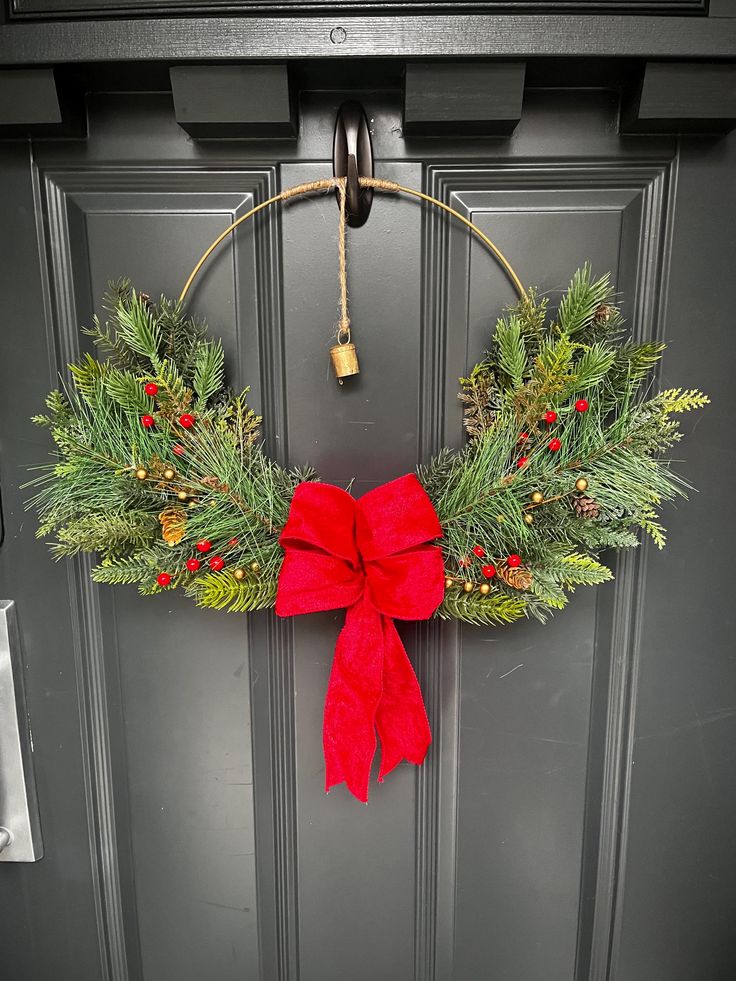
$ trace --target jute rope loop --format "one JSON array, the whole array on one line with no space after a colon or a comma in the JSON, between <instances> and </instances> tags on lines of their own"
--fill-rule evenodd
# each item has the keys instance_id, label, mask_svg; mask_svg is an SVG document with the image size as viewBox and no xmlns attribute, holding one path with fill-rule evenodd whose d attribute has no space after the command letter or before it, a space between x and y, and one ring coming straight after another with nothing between
<instances>
[{"instance_id":1,"label":"jute rope loop","mask_svg":"<svg viewBox=\"0 0 736 981\"><path fill-rule=\"evenodd\" d=\"M347 286L345 248L345 178L333 177L305 183L288 188L260 203L251 209L226 228L210 245L201 256L188 278L179 297L179 302L183 303L195 278L211 254L239 225L275 203L304 195L331 190L337 188L340 201L340 233L339 250L341 295L340 300L341 311L338 335L344 337L349 334L350 325L347 312ZM415 189L390 181L372 177L359 177L360 186L391 193L403 193L434 205L460 221L488 247L506 272L521 298L527 296L524 286L508 260L501 251L484 232L458 211L440 200Z\"/></svg>"},{"instance_id":2,"label":"jute rope loop","mask_svg":"<svg viewBox=\"0 0 736 981\"><path fill-rule=\"evenodd\" d=\"M347 200L346 181L343 177L338 185L339 203L338 257L339 261L340 303L340 319L336 333L336 339L339 344L350 343L351 335L349 313L348 315L347 281L346 236L346 204Z\"/></svg>"}]
</instances>

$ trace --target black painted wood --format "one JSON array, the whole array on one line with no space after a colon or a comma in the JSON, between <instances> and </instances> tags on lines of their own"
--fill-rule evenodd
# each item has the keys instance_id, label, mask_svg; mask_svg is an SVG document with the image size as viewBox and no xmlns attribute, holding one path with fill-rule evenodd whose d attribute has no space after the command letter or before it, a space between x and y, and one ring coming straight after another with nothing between
<instances>
[{"instance_id":1,"label":"black painted wood","mask_svg":"<svg viewBox=\"0 0 736 981\"><path fill-rule=\"evenodd\" d=\"M614 12L618 13L703 14L706 10L706 0L467 0L460 4L445 0L406 0L402 5L395 0L353 0L340 4L333 0L240 0L164 0L126 0L122 3L116 3L112 0L11 0L10 7L11 16L15 19L26 17L50 19L69 17L96 17L119 16L122 11L132 15L169 14L178 10L192 14L204 15L227 12L273 12L289 10L343 13L347 10L371 11L392 10L409 7L423 11L452 11L461 8L482 11L532 13L547 11L564 14L570 12L583 13Z\"/></svg>"},{"instance_id":2,"label":"black painted wood","mask_svg":"<svg viewBox=\"0 0 736 981\"><path fill-rule=\"evenodd\" d=\"M619 921L612 954L613 976L630 981L691 981L696 978L725 980L736 976L736 950L727 920L734 903L730 871L736 848L736 832L729 816L736 804L732 770L736 740L736 673L734 667L732 588L725 578L735 532L731 521L714 523L712 473L729 486L736 477L736 460L718 451L719 409L688 422L688 465L700 488L671 526L667 552L650 551L646 599L640 629L636 708L630 734L632 744L628 817L618 899ZM662 368L665 385L687 374L689 383L707 388L715 404L734 405L731 365L736 355L736 337L718 293L731 276L736 245L736 134L732 133L717 143L684 137L679 145L675 219L672 223L666 335L670 345ZM684 574L694 549L707 559L713 577L706 584ZM707 325L701 340L694 339L694 324Z\"/></svg>"},{"instance_id":3,"label":"black painted wood","mask_svg":"<svg viewBox=\"0 0 736 981\"><path fill-rule=\"evenodd\" d=\"M645 65L639 84L632 93L624 97L622 102L620 128L622 133L684 132L726 132L736 127L736 66L727 64L684 63L678 62L661 63L655 62Z\"/></svg>"},{"instance_id":4,"label":"black painted wood","mask_svg":"<svg viewBox=\"0 0 736 981\"><path fill-rule=\"evenodd\" d=\"M296 111L289 84L287 65L214 65L210 66L175 66L170 69L170 74L176 119L180 126L193 137L201 139L214 138L294 138L297 133Z\"/></svg>"},{"instance_id":5,"label":"black painted wood","mask_svg":"<svg viewBox=\"0 0 736 981\"><path fill-rule=\"evenodd\" d=\"M404 135L411 137L509 135L516 127L521 117L525 72L525 63L507 62L497 64L459 63L411 63L406 65L403 124Z\"/></svg>"},{"instance_id":6,"label":"black painted wood","mask_svg":"<svg viewBox=\"0 0 736 981\"><path fill-rule=\"evenodd\" d=\"M70 603L70 571L66 565L57 565L38 589L39 561L46 561L43 545L21 531L27 519L23 506L29 492L19 489L26 469L48 454L48 443L29 419L38 403L38 393L55 380L54 344L44 261L38 262L38 231L43 219L37 210L29 143L0 143L3 246L0 280L4 323L19 325L14 342L4 328L3 356L0 360L0 431L5 537L0 553L0 589L4 597L16 599L24 652L27 704L33 738L35 771L45 855L36 865L3 865L0 877L0 926L3 975L17 981L60 978L108 979L95 885L96 869L91 856L96 843L89 831L92 822L89 759L82 745L77 678L79 627L76 610ZM25 381L14 389L13 379Z\"/></svg>"},{"instance_id":7,"label":"black painted wood","mask_svg":"<svg viewBox=\"0 0 736 981\"><path fill-rule=\"evenodd\" d=\"M5 346L0 366L0 438L7 535L0 552L0 588L21 610L46 858L30 868L0 868L2 975L14 981L242 980L281 981L476 981L489 977L525 981L725 981L735 974L729 922L736 884L723 870L733 849L734 691L728 563L736 542L722 492L736 477L722 437L733 411L728 267L734 251L734 135L720 141L618 136L616 92L531 88L514 138L404 138L399 80L392 88L361 92L373 132L377 173L424 189L457 207L500 243L526 283L539 283L554 303L571 270L585 258L613 271L636 335L673 341L660 378L664 384L700 384L715 397L686 447L687 473L702 490L685 508L668 510L669 551L633 553L619 563L616 583L577 592L568 610L545 627L532 623L492 631L434 623L401 629L425 693L435 740L424 768L401 767L360 807L340 788L324 796L320 726L325 686L341 615L325 614L284 622L265 612L249 619L198 610L173 593L153 598L90 586L83 565L52 565L23 508L18 474L48 452L46 436L25 421L83 339L75 328L95 311L106 279L128 271L147 292L175 294L201 249L236 216L283 185L329 173L332 121L346 90L302 89L299 139L230 145L192 141L176 122L170 93L91 91L89 141L40 141L0 146L0 205L13 246L0 269ZM349 237L351 303L363 373L340 392L326 366L336 300L336 207L327 195L261 216L216 256L191 295L191 306L224 341L236 383L251 383L270 449L283 463L313 463L325 478L364 490L463 438L456 380L485 349L495 317L514 296L506 277L464 229L408 200L378 195L370 219ZM693 555L710 574L693 575Z\"/></svg>"},{"instance_id":8,"label":"black painted wood","mask_svg":"<svg viewBox=\"0 0 736 981\"><path fill-rule=\"evenodd\" d=\"M708 16L722 18L727 17L736 18L736 7L731 0L709 0L708 7Z\"/></svg>"},{"instance_id":9,"label":"black painted wood","mask_svg":"<svg viewBox=\"0 0 736 981\"><path fill-rule=\"evenodd\" d=\"M228 18L224 17L148 20L74 21L51 24L11 24L0 27L0 64L170 60L174 61L376 57L498 57L502 58L559 57L736 59L736 20L698 17L602 16L513 15L407 15L397 19L389 16Z\"/></svg>"},{"instance_id":10,"label":"black painted wood","mask_svg":"<svg viewBox=\"0 0 736 981\"><path fill-rule=\"evenodd\" d=\"M7 68L0 70L0 138L26 137L30 135L43 136L83 136L86 131L86 123L81 95L77 91L73 79L67 78L65 84L60 86L52 68Z\"/></svg>"}]
</instances>

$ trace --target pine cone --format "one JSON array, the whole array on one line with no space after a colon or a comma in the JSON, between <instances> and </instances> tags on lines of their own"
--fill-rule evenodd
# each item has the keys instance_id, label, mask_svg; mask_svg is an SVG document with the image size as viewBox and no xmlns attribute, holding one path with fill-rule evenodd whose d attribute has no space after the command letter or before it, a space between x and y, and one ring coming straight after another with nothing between
<instances>
[{"instance_id":1,"label":"pine cone","mask_svg":"<svg viewBox=\"0 0 736 981\"><path fill-rule=\"evenodd\" d=\"M586 519L594 519L599 517L601 509L598 502L589 496L583 494L573 499L573 507L577 516Z\"/></svg>"},{"instance_id":2,"label":"pine cone","mask_svg":"<svg viewBox=\"0 0 736 981\"><path fill-rule=\"evenodd\" d=\"M179 507L168 507L158 515L162 528L162 538L172 547L178 544L184 536L187 519L187 515L185 510Z\"/></svg>"},{"instance_id":3,"label":"pine cone","mask_svg":"<svg viewBox=\"0 0 736 981\"><path fill-rule=\"evenodd\" d=\"M201 478L201 483L213 489L226 493L229 491L229 486L225 483L220 482L219 478L215 476L205 476Z\"/></svg>"},{"instance_id":4,"label":"pine cone","mask_svg":"<svg viewBox=\"0 0 736 981\"><path fill-rule=\"evenodd\" d=\"M606 323L609 321L613 311L612 307L605 303L599 305L594 314L593 321L598 324L602 323Z\"/></svg>"},{"instance_id":5,"label":"pine cone","mask_svg":"<svg viewBox=\"0 0 736 981\"><path fill-rule=\"evenodd\" d=\"M519 567L509 567L505 562L501 562L497 567L496 573L498 577L508 585L520 591L525 591L530 589L532 584L533 578L530 570L521 566Z\"/></svg>"}]
</instances>

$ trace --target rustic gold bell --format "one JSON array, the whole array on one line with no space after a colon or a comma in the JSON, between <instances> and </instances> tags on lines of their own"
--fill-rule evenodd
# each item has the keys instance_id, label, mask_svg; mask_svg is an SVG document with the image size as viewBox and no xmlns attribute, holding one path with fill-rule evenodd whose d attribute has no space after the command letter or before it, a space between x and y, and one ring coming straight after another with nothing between
<instances>
[{"instance_id":1,"label":"rustic gold bell","mask_svg":"<svg viewBox=\"0 0 736 981\"><path fill-rule=\"evenodd\" d=\"M342 379L359 373L359 366L355 344L351 342L342 344L335 344L330 349L330 355L336 378L342 385Z\"/></svg>"}]
</instances>

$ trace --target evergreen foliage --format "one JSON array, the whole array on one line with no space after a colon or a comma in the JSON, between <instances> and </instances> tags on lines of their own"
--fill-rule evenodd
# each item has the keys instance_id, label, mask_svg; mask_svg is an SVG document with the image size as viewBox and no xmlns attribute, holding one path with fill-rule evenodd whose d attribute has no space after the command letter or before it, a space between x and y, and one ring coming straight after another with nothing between
<instances>
[{"instance_id":1,"label":"evergreen foliage","mask_svg":"<svg viewBox=\"0 0 736 981\"><path fill-rule=\"evenodd\" d=\"M84 355L70 369L70 389L49 394L46 412L33 420L49 428L58 450L56 462L42 468L31 484L38 489L32 503L40 514L39 537L54 536L53 551L58 558L83 552L99 552L100 561L92 570L93 579L99 583L137 584L143 594L160 591L157 576L166 571L201 604L247 611L272 605L282 555L278 540L296 484L312 474L285 471L266 456L260 444L259 419L247 404L247 392L232 393L225 388L222 344L207 339L206 329L164 298L156 305L125 282L117 283L106 301L110 319L87 330L105 359ZM182 540L171 546L162 539L161 512L182 503L186 521ZM207 562L215 553L225 559L228 573L212 573ZM179 416L193 413L196 422L190 430L179 425ZM185 560L198 556L201 569L189 573ZM206 537L213 547L201 555L194 545ZM140 417L153 415L155 426L145 429ZM242 566L248 577L236 580L231 570ZM157 385L156 397L145 394L146 383ZM172 480L165 477L167 467L175 471Z\"/></svg>"},{"instance_id":2,"label":"evergreen foliage","mask_svg":"<svg viewBox=\"0 0 736 981\"><path fill-rule=\"evenodd\" d=\"M498 321L489 353L462 382L468 445L457 455L443 451L420 475L442 522L446 572L451 582L439 614L477 623L492 622L494 610L502 609L505 598L520 604L518 613L542 619L567 603L567 593L578 585L599 583L612 578L611 570L598 560L602 549L636 547L641 528L661 549L666 536L657 514L663 502L684 496L689 486L660 454L680 439L676 415L706 405L708 397L693 389L671 389L647 398L641 394L665 347L659 343L636 343L625 336L608 275L596 280L587 265L576 272L552 319L548 318L547 303L532 292ZM508 578L492 577L490 593L463 592L465 583L482 584L482 565L499 563L513 553L521 556L526 576L517 578L518 588ZM549 410L557 414L552 424L543 420ZM556 452L548 447L555 437L562 444ZM477 545L486 553L482 560L472 553ZM585 480L584 491L575 490L578 479ZM576 401L584 400L585 410L577 411ZM541 494L541 503L532 502L533 493Z\"/></svg>"},{"instance_id":3,"label":"evergreen foliage","mask_svg":"<svg viewBox=\"0 0 736 981\"><path fill-rule=\"evenodd\" d=\"M676 415L704 406L709 400L697 390L675 388L647 395L644 388L664 349L659 343L636 343L625 336L608 277L595 279L587 265L577 272L551 320L547 301L532 290L498 322L487 356L461 382L468 442L461 451L444 450L418 474L440 517L448 588L437 615L473 624L506 624L527 615L542 620L565 604L575 586L601 583L612 577L599 555L605 549L637 546L641 529L661 548L666 537L658 516L662 503L685 494L687 485L660 455L680 439ZM164 572L201 606L244 613L273 605L282 556L278 540L297 483L315 478L311 471L286 471L266 456L260 443L260 418L248 407L247 391L235 393L226 388L222 344L209 339L206 328L164 297L156 304L121 280L107 298L108 319L87 330L101 357L85 354L71 367L68 390L49 393L46 411L33 420L49 429L57 447L56 461L39 469L32 501L40 516L39 537L51 536L56 558L96 551L100 560L91 573L98 583L135 584L144 595L161 591L157 577ZM225 559L224 570L211 569L207 560L216 555ZM194 416L194 426L185 429L178 420L185 413ZM166 522L176 521L175 534L164 540ZM485 578L482 566L495 564L497 575ZM505 561L513 553L522 557L519 569ZM195 546L205 538L213 547L203 554ZM188 558L199 558L200 568L187 570ZM155 419L151 429L142 425L143 415ZM555 437L562 443L555 453L548 445ZM551 424L543 420L549 410L558 414ZM156 396L146 394L145 385L156 385ZM579 399L586 400L586 411L575 410Z\"/></svg>"}]
</instances>

